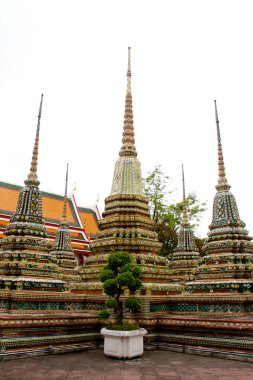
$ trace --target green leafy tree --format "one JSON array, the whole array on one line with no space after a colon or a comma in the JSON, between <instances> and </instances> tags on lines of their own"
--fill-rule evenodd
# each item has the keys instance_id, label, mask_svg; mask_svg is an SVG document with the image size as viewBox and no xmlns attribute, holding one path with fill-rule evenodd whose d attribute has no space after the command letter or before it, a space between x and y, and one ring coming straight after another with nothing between
<instances>
[{"instance_id":1,"label":"green leafy tree","mask_svg":"<svg viewBox=\"0 0 253 380\"><path fill-rule=\"evenodd\" d=\"M163 173L160 166L156 166L152 172L149 172L147 177L143 180L145 193L149 201L151 218L155 221L155 229L158 234L158 238L162 243L161 255L170 258L177 243L177 231L181 223L181 217L183 206L182 202L175 203L170 197L175 189L171 188L172 184L170 178ZM194 230L198 225L202 214L206 209L206 202L201 202L197 197L195 193L189 193L186 199L189 221L193 229ZM203 239L198 239L198 246L201 248L203 244Z\"/></svg>"},{"instance_id":2,"label":"green leafy tree","mask_svg":"<svg viewBox=\"0 0 253 380\"><path fill-rule=\"evenodd\" d=\"M152 218L157 224L161 221L166 209L168 202L168 196L170 196L173 191L168 189L168 184L170 181L169 177L164 175L165 174L161 171L160 165L155 167L153 171L148 173L148 176L143 180L144 190L146 195L149 200L150 212Z\"/></svg>"},{"instance_id":3,"label":"green leafy tree","mask_svg":"<svg viewBox=\"0 0 253 380\"><path fill-rule=\"evenodd\" d=\"M140 278L142 273L141 268L133 262L131 255L125 252L116 252L109 255L108 264L105 266L100 275L100 279L103 284L104 291L110 298L105 302L106 307L116 310L117 324L121 326L123 319L123 304L120 298L126 289L131 292L142 289L142 282ZM126 307L135 312L140 311L140 299L137 297L130 297L125 301ZM109 313L103 310L100 314L100 318L109 318Z\"/></svg>"}]
</instances>

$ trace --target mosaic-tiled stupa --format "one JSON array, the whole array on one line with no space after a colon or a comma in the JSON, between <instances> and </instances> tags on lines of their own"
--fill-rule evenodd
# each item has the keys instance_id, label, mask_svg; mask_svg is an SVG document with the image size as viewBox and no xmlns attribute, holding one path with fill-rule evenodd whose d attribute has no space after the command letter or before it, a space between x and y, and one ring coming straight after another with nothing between
<instances>
[{"instance_id":1,"label":"mosaic-tiled stupa","mask_svg":"<svg viewBox=\"0 0 253 380\"><path fill-rule=\"evenodd\" d=\"M40 123L41 117L43 98L42 94L40 104L36 134L30 170L24 186L20 192L16 211L12 216L5 232L6 237L0 241L0 247L2 251L0 254L0 289L6 289L29 290L40 290L61 291L65 290L65 282L59 279L61 268L58 266L53 257L49 252L49 246L46 229L42 214L42 196L39 187L39 182L37 174Z\"/></svg>"},{"instance_id":2,"label":"mosaic-tiled stupa","mask_svg":"<svg viewBox=\"0 0 253 380\"><path fill-rule=\"evenodd\" d=\"M196 277L196 281L187 284L189 291L228 292L253 292L252 268L253 258L253 245L246 229L245 224L240 218L235 196L230 192L230 186L227 181L223 156L217 107L215 101L215 110L217 130L218 146L218 169L219 174L218 183L216 187L217 192L214 198L212 222L209 227L208 239L203 248L204 255L200 262L199 269Z\"/></svg>"},{"instance_id":3,"label":"mosaic-tiled stupa","mask_svg":"<svg viewBox=\"0 0 253 380\"><path fill-rule=\"evenodd\" d=\"M57 232L54 244L50 253L56 257L56 261L59 266L62 270L60 277L63 280L67 282L69 289L73 290L80 287L81 279L78 273L78 263L72 248L71 243L70 235L69 226L67 219L67 195L68 173L68 163L67 165L66 176L65 189L63 209L62 218L59 228Z\"/></svg>"},{"instance_id":4,"label":"mosaic-tiled stupa","mask_svg":"<svg viewBox=\"0 0 253 380\"><path fill-rule=\"evenodd\" d=\"M103 219L99 222L100 230L95 241L91 245L92 255L87 259L85 267L81 270L83 279L86 283L86 288L88 292L101 292L102 285L99 281L99 273L107 261L108 255L115 251L125 251L132 254L136 262L141 265L143 273L144 290L145 294L163 294L172 291L181 291L181 285L173 284L168 284L169 280L169 273L168 260L158 255L162 244L158 240L157 233L153 231L154 223L150 217L149 212L148 201L143 190L141 171L141 165L137 157L137 153L135 145L132 104L131 79L130 47L128 53L127 88L125 104L125 110L122 145L115 167L111 193L105 200L105 210L103 214Z\"/></svg>"},{"instance_id":5,"label":"mosaic-tiled stupa","mask_svg":"<svg viewBox=\"0 0 253 380\"><path fill-rule=\"evenodd\" d=\"M171 280L177 282L185 282L193 280L196 270L198 267L199 253L191 227L188 218L187 206L186 203L185 190L184 169L182 164L182 181L183 183L182 222L178 232L178 242L177 246L174 251L170 264L171 272Z\"/></svg>"}]
</instances>

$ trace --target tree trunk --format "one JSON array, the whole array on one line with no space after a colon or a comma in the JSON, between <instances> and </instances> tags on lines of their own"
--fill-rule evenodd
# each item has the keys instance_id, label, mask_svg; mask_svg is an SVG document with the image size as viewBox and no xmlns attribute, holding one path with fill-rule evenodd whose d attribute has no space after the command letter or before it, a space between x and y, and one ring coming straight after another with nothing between
<instances>
[{"instance_id":1,"label":"tree trunk","mask_svg":"<svg viewBox=\"0 0 253 380\"><path fill-rule=\"evenodd\" d=\"M123 303L124 302L120 301L120 296L117 296L116 301L117 299L117 323L118 325L122 325L123 317Z\"/></svg>"}]
</instances>

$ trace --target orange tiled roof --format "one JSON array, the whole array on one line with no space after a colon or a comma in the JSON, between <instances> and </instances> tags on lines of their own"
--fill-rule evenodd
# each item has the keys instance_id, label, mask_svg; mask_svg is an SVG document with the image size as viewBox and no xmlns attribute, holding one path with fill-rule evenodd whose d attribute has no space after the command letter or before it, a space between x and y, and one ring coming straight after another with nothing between
<instances>
[{"instance_id":1,"label":"orange tiled roof","mask_svg":"<svg viewBox=\"0 0 253 380\"><path fill-rule=\"evenodd\" d=\"M80 252L88 250L89 240L86 235L93 239L98 230L98 218L96 212L91 208L76 207L72 198L69 198L67 206L67 218L70 228L72 243L74 250ZM42 202L43 216L45 220L49 237L49 238L53 239L56 233L58 225L62 217L63 205L64 197L52 193L42 192ZM0 237L2 237L6 226L10 217L15 211L21 186L11 184L0 181ZM84 225L85 225L86 236L84 232Z\"/></svg>"},{"instance_id":2,"label":"orange tiled roof","mask_svg":"<svg viewBox=\"0 0 253 380\"><path fill-rule=\"evenodd\" d=\"M79 215L83 225L87 234L95 235L98 231L98 220L95 218L93 213L91 213L87 212L87 209L78 207Z\"/></svg>"},{"instance_id":3,"label":"orange tiled roof","mask_svg":"<svg viewBox=\"0 0 253 380\"><path fill-rule=\"evenodd\" d=\"M45 219L56 220L60 220L62 215L63 209L63 197L62 199L58 199L51 196L45 196L43 193L42 202L43 216ZM68 201L67 208L67 219L69 224L76 224L76 218L74 214L73 216L73 211L70 206L69 202Z\"/></svg>"},{"instance_id":4,"label":"orange tiled roof","mask_svg":"<svg viewBox=\"0 0 253 380\"><path fill-rule=\"evenodd\" d=\"M8 214L12 214L16 209L19 193L19 189L12 188L6 187L1 186L2 183L0 183L0 212L3 211L4 211Z\"/></svg>"}]
</instances>

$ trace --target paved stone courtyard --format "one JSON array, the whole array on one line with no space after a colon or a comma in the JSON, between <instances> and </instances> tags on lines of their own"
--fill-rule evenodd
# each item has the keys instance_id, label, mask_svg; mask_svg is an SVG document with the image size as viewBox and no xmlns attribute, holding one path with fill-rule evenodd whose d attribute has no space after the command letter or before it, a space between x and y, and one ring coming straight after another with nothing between
<instances>
[{"instance_id":1,"label":"paved stone courtyard","mask_svg":"<svg viewBox=\"0 0 253 380\"><path fill-rule=\"evenodd\" d=\"M102 350L97 350L84 351L82 352L47 356L43 356L12 361L0 362L0 379L3 380L168 380L253 380L253 364L249 363L194 355L190 355L166 351L145 351L144 357L125 361L105 357Z\"/></svg>"}]
</instances>

